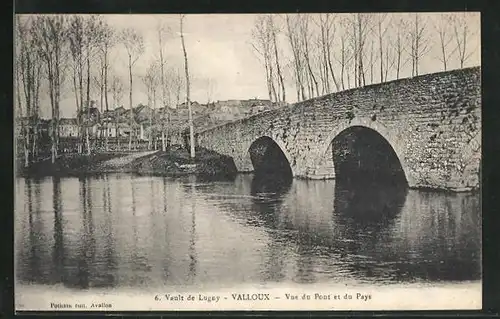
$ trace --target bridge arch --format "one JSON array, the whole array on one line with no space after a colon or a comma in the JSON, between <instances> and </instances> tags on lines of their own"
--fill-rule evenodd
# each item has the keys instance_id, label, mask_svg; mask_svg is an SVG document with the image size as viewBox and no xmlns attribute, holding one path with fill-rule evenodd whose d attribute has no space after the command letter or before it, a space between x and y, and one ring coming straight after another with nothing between
<instances>
[{"instance_id":1,"label":"bridge arch","mask_svg":"<svg viewBox=\"0 0 500 319\"><path fill-rule=\"evenodd\" d=\"M411 170L405 159L404 152L405 146L405 141L401 138L397 129L391 130L378 120L376 122L369 118L361 118L357 117L348 122L337 123L333 130L329 134L325 142L321 147L319 157L315 162L319 166L324 156L333 156L328 152L335 138L342 134L344 132L355 127L363 127L379 134L388 144L394 152L404 173L407 182L409 187L415 186L415 181Z\"/></svg>"},{"instance_id":2,"label":"bridge arch","mask_svg":"<svg viewBox=\"0 0 500 319\"><path fill-rule=\"evenodd\" d=\"M247 148L246 156L248 161L252 163L252 166L255 172L257 168L254 163L255 159L252 158L252 148L258 143L264 143L270 145L274 144L286 160L289 169L292 176L295 176L294 167L291 156L286 148L285 144L278 138L274 138L269 135L262 135L258 137L251 140Z\"/></svg>"}]
</instances>

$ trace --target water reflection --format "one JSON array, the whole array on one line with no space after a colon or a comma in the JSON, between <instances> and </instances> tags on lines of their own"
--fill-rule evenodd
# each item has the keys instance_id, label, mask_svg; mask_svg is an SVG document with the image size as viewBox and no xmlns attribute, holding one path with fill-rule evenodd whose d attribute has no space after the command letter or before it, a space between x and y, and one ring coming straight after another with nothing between
<instances>
[{"instance_id":1,"label":"water reflection","mask_svg":"<svg viewBox=\"0 0 500 319\"><path fill-rule=\"evenodd\" d=\"M353 223L359 223L355 228L375 227L379 227L385 224L390 220L399 215L406 199L408 188L403 186L384 186L376 183L358 184L348 184L336 183L334 189L334 194L331 195L335 198L334 205L334 209L340 216Z\"/></svg>"},{"instance_id":2,"label":"water reflection","mask_svg":"<svg viewBox=\"0 0 500 319\"><path fill-rule=\"evenodd\" d=\"M63 236L64 232L62 223L62 215L63 209L61 201L61 185L59 177L53 177L53 187L52 196L54 216L54 228L53 237L54 235L53 254L52 261L54 266L52 270L52 282L60 282L64 276L64 271L65 253Z\"/></svg>"},{"instance_id":3,"label":"water reflection","mask_svg":"<svg viewBox=\"0 0 500 319\"><path fill-rule=\"evenodd\" d=\"M173 285L215 285L231 287L236 284L292 281L300 283L354 281L358 282L445 281L476 280L481 279L481 221L479 196L475 194L449 194L365 185L357 188L328 181L283 180L249 175L239 175L234 180L210 181L191 178L173 180L168 178L124 175L105 175L100 177L20 179L16 203L16 276L22 282L53 285L61 283L69 287L84 289L95 287L131 287L142 288Z\"/></svg>"},{"instance_id":4,"label":"water reflection","mask_svg":"<svg viewBox=\"0 0 500 319\"><path fill-rule=\"evenodd\" d=\"M188 251L189 259L189 263L188 282L191 283L195 282L197 261L196 244L196 199L195 180L194 176L189 176L189 195L191 206L190 213L191 217L190 236L189 247Z\"/></svg>"},{"instance_id":5,"label":"water reflection","mask_svg":"<svg viewBox=\"0 0 500 319\"><path fill-rule=\"evenodd\" d=\"M86 177L79 177L79 181L81 209L81 225L84 227L80 234L77 247L76 246L77 254L77 263L76 261L77 273L69 278L77 280L71 280L65 283L71 286L80 287L86 289L90 287L91 268L94 264L95 260L95 239L94 234L93 209L93 204L91 198L92 189L88 186L89 182Z\"/></svg>"},{"instance_id":6,"label":"water reflection","mask_svg":"<svg viewBox=\"0 0 500 319\"><path fill-rule=\"evenodd\" d=\"M114 247L113 218L112 220L113 208L111 199L111 195L109 177L105 175L103 178L104 187L103 188L103 198L104 220L103 224L104 250L103 257L104 255L104 271L100 271L100 281L96 286L115 286L115 274L117 267L117 265Z\"/></svg>"},{"instance_id":7,"label":"water reflection","mask_svg":"<svg viewBox=\"0 0 500 319\"><path fill-rule=\"evenodd\" d=\"M162 260L163 258L162 267L163 272L162 277L163 281L167 281L170 276L170 270L169 265L170 261L171 251L168 241L164 241L163 249L157 249L155 246L155 251L162 252ZM164 238L167 238L169 231L169 222L165 217L165 223L163 224L164 228ZM163 194L167 194L167 178L163 176L162 181L162 186ZM167 215L167 200L163 200L162 215L165 216Z\"/></svg>"},{"instance_id":8,"label":"water reflection","mask_svg":"<svg viewBox=\"0 0 500 319\"><path fill-rule=\"evenodd\" d=\"M252 205L251 210L259 215L259 216L268 227L278 227L279 220L279 216L275 213L283 203L285 194L290 190L292 183L292 178L286 175L276 173L278 174L270 174L256 175L251 181L250 193L252 196Z\"/></svg>"},{"instance_id":9,"label":"water reflection","mask_svg":"<svg viewBox=\"0 0 500 319\"><path fill-rule=\"evenodd\" d=\"M29 224L28 235L29 251L28 264L30 269L33 269L33 272L28 274L28 278L31 282L37 278L43 278L43 270L41 266L41 259L39 254L38 239L42 228L43 230L43 225L41 225L40 212L40 189L39 191L40 184L35 183L31 180L25 180L25 192L27 199L24 204L27 209ZM35 189L33 189L33 184L35 185Z\"/></svg>"}]
</instances>

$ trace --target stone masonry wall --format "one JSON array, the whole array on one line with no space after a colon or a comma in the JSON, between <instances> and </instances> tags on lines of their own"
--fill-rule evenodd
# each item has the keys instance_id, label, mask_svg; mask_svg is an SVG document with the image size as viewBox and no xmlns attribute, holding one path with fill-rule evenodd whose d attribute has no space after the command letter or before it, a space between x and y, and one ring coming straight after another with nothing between
<instances>
[{"instance_id":1,"label":"stone masonry wall","mask_svg":"<svg viewBox=\"0 0 500 319\"><path fill-rule=\"evenodd\" d=\"M281 147L291 166L294 176L309 178L333 177L333 162L331 156L331 141L342 131L353 126L362 126L375 130L389 142L399 158L410 186L418 188L437 188L458 191L479 188L479 173L481 154L481 102L480 67L431 74L353 89L320 97L237 121L196 134L198 145L232 157L239 171L253 171L248 150L253 141L262 136L269 136Z\"/></svg>"}]
</instances>

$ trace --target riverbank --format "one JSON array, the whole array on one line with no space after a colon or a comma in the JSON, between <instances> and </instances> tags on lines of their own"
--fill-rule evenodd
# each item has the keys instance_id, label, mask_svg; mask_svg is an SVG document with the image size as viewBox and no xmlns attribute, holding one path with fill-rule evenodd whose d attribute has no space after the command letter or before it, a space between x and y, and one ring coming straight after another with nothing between
<instances>
[{"instance_id":1,"label":"riverbank","mask_svg":"<svg viewBox=\"0 0 500 319\"><path fill-rule=\"evenodd\" d=\"M85 154L61 154L53 164L50 159L32 164L29 168L19 167L17 171L18 175L25 176L54 175L74 175L107 173L120 172L125 173L148 174L161 175L175 177L193 174L203 176L230 176L236 174L236 168L233 161L230 157L221 155L215 152L201 148L196 150L196 156L194 160L191 159L189 151L179 146L174 145L167 151L123 152L113 152L97 153L89 155Z\"/></svg>"},{"instance_id":2,"label":"riverbank","mask_svg":"<svg viewBox=\"0 0 500 319\"><path fill-rule=\"evenodd\" d=\"M106 152L104 153L80 154L60 154L53 164L50 157L46 159L32 164L28 167L22 167L19 162L16 170L19 176L60 175L72 175L89 173L97 170L100 164L106 161L129 155L125 152Z\"/></svg>"},{"instance_id":3,"label":"riverbank","mask_svg":"<svg viewBox=\"0 0 500 319\"><path fill-rule=\"evenodd\" d=\"M167 152L159 151L136 159L124 165L112 168L103 164L103 170L107 172L126 172L130 173L162 175L175 177L187 175L210 176L233 176L237 171L232 158L216 153L216 152L201 148L196 150L196 156L194 160L191 159L189 151L179 146L172 146Z\"/></svg>"}]
</instances>

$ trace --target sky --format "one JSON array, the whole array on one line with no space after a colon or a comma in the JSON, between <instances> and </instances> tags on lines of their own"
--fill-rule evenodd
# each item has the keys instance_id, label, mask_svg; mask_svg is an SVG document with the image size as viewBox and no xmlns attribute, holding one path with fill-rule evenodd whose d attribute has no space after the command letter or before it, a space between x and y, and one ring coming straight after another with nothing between
<instances>
[{"instance_id":1,"label":"sky","mask_svg":"<svg viewBox=\"0 0 500 319\"><path fill-rule=\"evenodd\" d=\"M191 80L191 100L205 103L210 96L211 101L233 99L268 98L264 66L252 47L252 30L254 26L256 15L234 14L197 14L184 17L184 33ZM137 30L144 38L145 50L134 66L133 104L148 103L146 89L141 79L147 68L158 56L157 25L161 23L172 28L165 46L167 65L177 69L184 75L184 64L179 33L179 15L145 15L125 14L123 15L102 15L103 19L112 27L118 30L131 27ZM438 72L443 70L442 64L439 60L440 49L436 42L437 34L433 26L438 24L441 18L440 14L421 13L422 17L429 21L426 25L431 50L424 57L420 66L420 74ZM119 44L111 50L111 72L121 77L124 84L124 95L121 103L128 108L128 72L124 47ZM464 67L481 65L480 56L480 13L466 13L467 24L475 34L468 43L472 54ZM63 91L61 103L61 117L73 117L75 113L74 93L71 89L70 77ZM285 74L286 86L290 100L286 102L295 102L293 79L290 74ZM279 39L280 53L288 56L290 49L283 32ZM42 98L42 116L46 117L50 115L49 101L46 94ZM411 64L409 63L402 69L402 77L411 76ZM452 57L448 69L459 68L458 60ZM337 40L343 31L339 23L335 34ZM393 21L406 14L388 14ZM99 100L97 93L93 93L92 99ZM341 21L343 15L339 14L336 21ZM387 39L391 38L391 31L387 31ZM95 73L99 63L95 63ZM456 44L450 42L450 48ZM338 40L333 45L339 46ZM209 80L212 88L208 89Z\"/></svg>"}]
</instances>

